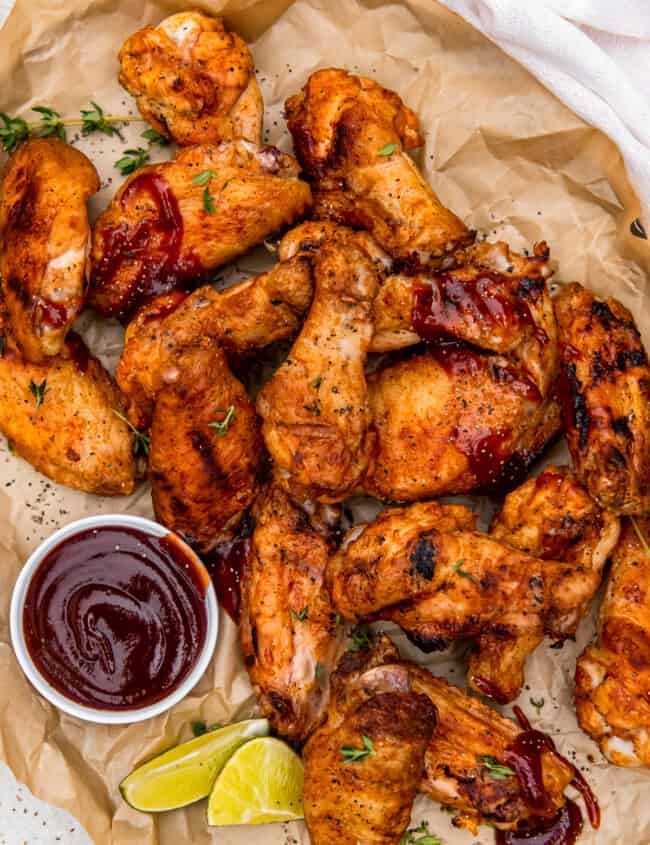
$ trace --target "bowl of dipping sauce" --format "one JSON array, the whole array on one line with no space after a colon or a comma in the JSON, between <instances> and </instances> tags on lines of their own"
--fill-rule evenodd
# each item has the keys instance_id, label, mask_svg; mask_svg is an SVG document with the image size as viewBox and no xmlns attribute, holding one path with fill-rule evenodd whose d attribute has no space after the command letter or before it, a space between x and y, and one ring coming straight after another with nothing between
<instances>
[{"instance_id":1,"label":"bowl of dipping sauce","mask_svg":"<svg viewBox=\"0 0 650 845\"><path fill-rule=\"evenodd\" d=\"M218 605L210 576L199 558L183 540L154 521L131 515L104 515L80 519L56 531L31 554L17 579L12 596L10 618L12 644L22 670L39 693L64 712L87 721L110 724L131 723L148 719L169 709L189 693L206 670L216 646L218 627Z\"/></svg>"}]
</instances>

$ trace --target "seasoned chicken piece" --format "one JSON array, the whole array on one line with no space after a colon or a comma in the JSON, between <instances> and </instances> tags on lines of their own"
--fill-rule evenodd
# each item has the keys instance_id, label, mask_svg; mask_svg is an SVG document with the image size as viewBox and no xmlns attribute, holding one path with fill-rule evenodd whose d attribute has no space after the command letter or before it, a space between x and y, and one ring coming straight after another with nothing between
<instances>
[{"instance_id":1,"label":"seasoned chicken piece","mask_svg":"<svg viewBox=\"0 0 650 845\"><path fill-rule=\"evenodd\" d=\"M561 377L563 410L568 443L577 477L601 506L619 514L644 514L650 509L650 372L647 356L631 313L615 299L602 300L576 283L564 286L555 300L562 360Z\"/></svg>"},{"instance_id":2,"label":"seasoned chicken piece","mask_svg":"<svg viewBox=\"0 0 650 845\"><path fill-rule=\"evenodd\" d=\"M386 253L367 232L339 225L330 221L313 221L309 220L299 224L284 235L278 246L278 256L281 261L286 261L296 256L303 255L309 255L315 251L325 242L329 240L335 240L340 243L349 244L364 251L373 262L377 271L381 276L390 271L393 263L391 258Z\"/></svg>"},{"instance_id":3,"label":"seasoned chicken piece","mask_svg":"<svg viewBox=\"0 0 650 845\"><path fill-rule=\"evenodd\" d=\"M365 655L347 652L332 679L332 699L327 722L311 736L303 751L305 774L303 801L306 822L312 845L397 845L408 826L412 806L424 768L424 756L435 725L435 710L428 697L404 687L402 666L388 666L372 673L372 683L363 687L364 670L369 661Z\"/></svg>"},{"instance_id":4,"label":"seasoned chicken piece","mask_svg":"<svg viewBox=\"0 0 650 845\"><path fill-rule=\"evenodd\" d=\"M466 341L477 347L505 356L529 378L543 397L547 396L556 377L558 365L557 330L551 297L546 281L552 274L548 258L550 254L545 243L536 244L534 256L524 256L513 253L505 243L484 242L458 252L454 259L458 266L427 276L389 276L382 285L375 303L375 333L370 349L379 352L394 350L425 340L434 341L450 337Z\"/></svg>"},{"instance_id":5,"label":"seasoned chicken piece","mask_svg":"<svg viewBox=\"0 0 650 845\"><path fill-rule=\"evenodd\" d=\"M548 635L558 638L574 635L580 620L588 611L590 603L601 582L604 565L617 544L620 532L620 520L614 515L601 509L578 482L568 467L549 466L536 478L530 479L507 496L501 511L494 519L490 531L492 537L525 553L544 560L545 628Z\"/></svg>"},{"instance_id":6,"label":"seasoned chicken piece","mask_svg":"<svg viewBox=\"0 0 650 845\"><path fill-rule=\"evenodd\" d=\"M128 495L134 490L136 469L133 453L134 442L130 429L118 416L122 411L121 397L117 388L98 360L91 356L81 339L71 332L59 356L49 358L44 364L33 364L25 361L6 331L6 326L0 318L0 430L17 454L55 482L96 495Z\"/></svg>"},{"instance_id":7,"label":"seasoned chicken piece","mask_svg":"<svg viewBox=\"0 0 650 845\"><path fill-rule=\"evenodd\" d=\"M154 510L158 520L181 535L198 551L206 552L230 536L254 498L262 445L255 411L243 387L230 371L223 351L217 343L208 339L197 340L196 346L180 349L164 378L165 384L158 393L153 414L149 462Z\"/></svg>"},{"instance_id":8,"label":"seasoned chicken piece","mask_svg":"<svg viewBox=\"0 0 650 845\"><path fill-rule=\"evenodd\" d=\"M241 584L242 605L240 619L240 638L245 661L262 712L282 736L294 741L304 741L325 719L330 690L330 676L343 650L345 625L339 623L324 584L324 574L331 547L327 531L320 530L304 511L294 504L282 488L272 485L262 489L254 509L255 525L250 554L246 561Z\"/></svg>"},{"instance_id":9,"label":"seasoned chicken piece","mask_svg":"<svg viewBox=\"0 0 650 845\"><path fill-rule=\"evenodd\" d=\"M369 377L368 384L374 442L367 472L362 484L369 493L385 500L406 501L469 491L511 488L523 478L531 465L560 431L560 408L553 397L542 400L536 386L506 359L500 356L482 354L459 342L433 345L427 353L393 364Z\"/></svg>"},{"instance_id":10,"label":"seasoned chicken piece","mask_svg":"<svg viewBox=\"0 0 650 845\"><path fill-rule=\"evenodd\" d=\"M179 349L194 344L197 338L208 337L219 341L228 357L239 358L271 343L289 337L298 330L301 318L309 306L313 291L311 266L307 258L299 257L277 264L271 271L219 292L209 285L201 287L188 296L179 291L157 297L139 310L126 329L124 348L116 372L117 381L129 402L129 418L138 427L149 425L155 399L168 374Z\"/></svg>"},{"instance_id":11,"label":"seasoned chicken piece","mask_svg":"<svg viewBox=\"0 0 650 845\"><path fill-rule=\"evenodd\" d=\"M650 552L648 548L650 533L650 517L625 519L621 539L613 557L613 564L600 612L597 642L586 649L577 661L575 683L575 700L578 720L583 730L596 741L609 761L620 766L650 766L650 606Z\"/></svg>"},{"instance_id":12,"label":"seasoned chicken piece","mask_svg":"<svg viewBox=\"0 0 650 845\"><path fill-rule=\"evenodd\" d=\"M211 144L240 137L256 143L261 143L263 112L263 101L254 71L253 60L247 45L237 34L226 31L222 20L205 15L198 11L177 13L165 19L156 27L147 26L130 36L119 51L120 69L119 81L135 98L140 113L161 133L181 145Z\"/></svg>"},{"instance_id":13,"label":"seasoned chicken piece","mask_svg":"<svg viewBox=\"0 0 650 845\"><path fill-rule=\"evenodd\" d=\"M366 467L370 416L364 367L372 331L372 302L377 290L378 278L373 264L366 254L352 243L326 241L314 254L312 259L315 284L314 299L301 331L286 360L258 396L257 409L263 420L263 436L274 463L275 476L281 484L301 497L326 502L340 501L355 488Z\"/></svg>"},{"instance_id":14,"label":"seasoned chicken piece","mask_svg":"<svg viewBox=\"0 0 650 845\"><path fill-rule=\"evenodd\" d=\"M422 145L417 117L397 95L369 79L352 75L341 69L323 69L312 74L300 93L289 98L285 103L288 127L293 137L296 154L316 192L315 216L369 231L380 246L409 270L438 265L445 254L472 240L473 236L456 216L442 205L406 152Z\"/></svg>"},{"instance_id":15,"label":"seasoned chicken piece","mask_svg":"<svg viewBox=\"0 0 650 845\"><path fill-rule=\"evenodd\" d=\"M462 506L441 505L432 502L382 511L375 522L361 531L356 526L348 540L330 560L327 576L335 609L348 619L386 619L396 622L416 645L426 651L444 648L454 639L470 637L476 640L477 654L473 657L486 672L480 676L470 664L469 681L473 687L501 702L514 700L522 686L525 659L543 639L544 607L543 561L520 553L473 529L474 515Z\"/></svg>"},{"instance_id":16,"label":"seasoned chicken piece","mask_svg":"<svg viewBox=\"0 0 650 845\"><path fill-rule=\"evenodd\" d=\"M95 225L92 252L93 265L89 303L105 316L128 317L138 306L155 295L179 289L187 289L208 278L213 270L243 253L273 232L290 223L306 211L311 202L310 187L298 178L299 168L296 160L274 148L239 140L212 146L198 146L179 150L174 160L141 168L127 179Z\"/></svg>"},{"instance_id":17,"label":"seasoned chicken piece","mask_svg":"<svg viewBox=\"0 0 650 845\"><path fill-rule=\"evenodd\" d=\"M86 202L100 188L97 172L85 155L56 138L35 138L20 144L5 166L0 187L0 276L12 333L27 362L40 363L62 351L66 334L83 306L88 276L90 233Z\"/></svg>"}]
</instances>

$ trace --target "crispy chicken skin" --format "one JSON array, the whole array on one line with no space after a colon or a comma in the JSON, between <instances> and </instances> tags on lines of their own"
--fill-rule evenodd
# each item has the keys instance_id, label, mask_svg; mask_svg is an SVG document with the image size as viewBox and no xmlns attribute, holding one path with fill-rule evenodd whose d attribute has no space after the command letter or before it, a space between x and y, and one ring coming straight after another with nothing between
<instances>
[{"instance_id":1,"label":"crispy chicken skin","mask_svg":"<svg viewBox=\"0 0 650 845\"><path fill-rule=\"evenodd\" d=\"M537 244L533 256L523 256L511 251L507 244L482 242L459 252L454 257L454 267L425 276L390 275L383 283L375 303L375 332L371 347L374 352L392 351L424 340L435 341L443 337L453 337L470 343L479 348L505 356L529 378L544 398L556 378L558 363L557 330L551 297L546 281L552 274L549 262L549 251L545 243Z\"/></svg>"},{"instance_id":2,"label":"crispy chicken skin","mask_svg":"<svg viewBox=\"0 0 650 845\"><path fill-rule=\"evenodd\" d=\"M412 807L424 767L424 756L435 725L435 709L427 696L403 688L403 667L381 667L373 672L369 683L364 686L364 671L368 662L366 655L347 652L332 679L332 699L326 723L311 736L304 749L305 778L303 799L306 822L312 845L396 845L408 826ZM369 741L372 752L361 759L349 761L341 754L344 748L362 749Z\"/></svg>"},{"instance_id":3,"label":"crispy chicken skin","mask_svg":"<svg viewBox=\"0 0 650 845\"><path fill-rule=\"evenodd\" d=\"M254 72L253 60L247 45L237 34L227 32L221 19L210 17L197 11L173 14L155 27L147 26L130 36L119 51L120 69L119 81L135 98L140 113L160 132L180 145L209 144L240 137L256 143L261 141L263 113L263 100Z\"/></svg>"},{"instance_id":4,"label":"crispy chicken skin","mask_svg":"<svg viewBox=\"0 0 650 845\"><path fill-rule=\"evenodd\" d=\"M558 321L562 363L561 377L563 408L568 443L577 477L601 506L619 514L644 514L650 507L650 372L647 356L631 313L615 299L602 300L576 283L564 286L555 300L555 308Z\"/></svg>"},{"instance_id":5,"label":"crispy chicken skin","mask_svg":"<svg viewBox=\"0 0 650 845\"><path fill-rule=\"evenodd\" d=\"M471 240L473 236L456 216L444 207L423 178L406 151L422 146L417 117L397 95L369 79L352 75L341 69L323 69L312 74L301 91L287 100L285 105L288 127L293 137L296 154L315 190L315 216L369 231L381 247L406 267L435 266L446 253Z\"/></svg>"},{"instance_id":6,"label":"crispy chicken skin","mask_svg":"<svg viewBox=\"0 0 650 845\"><path fill-rule=\"evenodd\" d=\"M361 485L368 493L389 501L408 501L475 490L510 489L525 476L526 470L557 435L561 427L559 406L553 397L542 400L536 387L504 357L479 353L460 343L433 346L428 352L391 365L369 377L368 385L374 440L368 469Z\"/></svg>"},{"instance_id":7,"label":"crispy chicken skin","mask_svg":"<svg viewBox=\"0 0 650 845\"><path fill-rule=\"evenodd\" d=\"M26 362L6 332L6 327L0 315L0 430L11 444L15 453L30 463L37 470L58 483L96 495L128 495L134 490L136 470L133 454L133 437L129 427L113 412L122 410L121 398L117 388L98 360L91 356L80 338L71 333L59 354L40 365Z\"/></svg>"},{"instance_id":8,"label":"crispy chicken skin","mask_svg":"<svg viewBox=\"0 0 650 845\"><path fill-rule=\"evenodd\" d=\"M327 577L335 607L346 619L386 619L396 622L419 647L428 651L444 648L455 638L475 638L476 653L473 657L486 672L478 676L474 662L470 663L469 682L478 690L502 702L513 700L522 686L524 665L527 656L543 639L544 601L543 562L495 541L485 534L473 530L474 515L464 507L429 502L384 511L357 536L358 528L353 529L350 540L329 561Z\"/></svg>"},{"instance_id":9,"label":"crispy chicken skin","mask_svg":"<svg viewBox=\"0 0 650 845\"><path fill-rule=\"evenodd\" d=\"M86 202L100 188L97 172L85 155L56 138L36 138L21 144L5 166L0 187L0 276L12 333L27 362L40 363L61 352L67 332L83 307L88 276L90 232Z\"/></svg>"},{"instance_id":10,"label":"crispy chicken skin","mask_svg":"<svg viewBox=\"0 0 650 845\"><path fill-rule=\"evenodd\" d=\"M575 704L580 725L598 744L609 761L620 766L650 766L650 605L650 557L646 540L650 535L650 518L636 518L636 527L644 539L643 543L630 519L625 520L620 542L614 553L612 567L600 612L597 642L586 649L577 661L575 683Z\"/></svg>"},{"instance_id":11,"label":"crispy chicken skin","mask_svg":"<svg viewBox=\"0 0 650 845\"><path fill-rule=\"evenodd\" d=\"M245 562L241 591L240 637L244 659L262 711L280 735L293 741L303 741L324 721L329 699L330 676L343 650L346 627L338 622L324 583L324 573L331 548L327 534L313 525L306 513L295 504L281 488L271 485L262 490L254 509L255 524L250 555Z\"/></svg>"},{"instance_id":12,"label":"crispy chicken skin","mask_svg":"<svg viewBox=\"0 0 650 845\"><path fill-rule=\"evenodd\" d=\"M279 263L271 270L220 292L209 285L201 287L188 296L181 292L161 295L142 307L127 327L123 352L117 366L116 379L129 402L129 418L138 428L150 424L154 401L173 363L178 350L194 344L196 338L206 337L218 340L229 358L240 358L275 341L285 339L296 333L311 301L313 286L310 261L298 255L295 259Z\"/></svg>"},{"instance_id":13,"label":"crispy chicken skin","mask_svg":"<svg viewBox=\"0 0 650 845\"><path fill-rule=\"evenodd\" d=\"M228 538L253 500L256 492L256 476L261 457L261 439L254 409L243 387L230 371L222 349L213 341L205 339L194 346L182 349L175 358L156 400L152 421L149 466L155 515L159 521L182 536L198 551L208 552L220 541ZM212 423L222 423L222 428L214 427Z\"/></svg>"},{"instance_id":14,"label":"crispy chicken skin","mask_svg":"<svg viewBox=\"0 0 650 845\"><path fill-rule=\"evenodd\" d=\"M310 220L301 223L285 234L278 245L278 256L282 262L300 255L308 256L316 250L326 241L333 240L351 245L364 251L373 262L381 278L390 271L394 261L388 255L367 232L353 229L326 220L316 221Z\"/></svg>"},{"instance_id":15,"label":"crispy chicken skin","mask_svg":"<svg viewBox=\"0 0 650 845\"><path fill-rule=\"evenodd\" d=\"M599 508L568 467L549 466L536 478L530 479L506 497L501 512L494 518L490 531L492 537L527 554L544 560L545 628L549 636L560 638L575 634L580 619L586 615L591 601L601 582L603 569L619 538L620 524L618 517Z\"/></svg>"},{"instance_id":16,"label":"crispy chicken skin","mask_svg":"<svg viewBox=\"0 0 650 845\"><path fill-rule=\"evenodd\" d=\"M309 313L287 359L261 391L257 403L258 412L262 418L265 443L273 459L275 476L281 484L301 497L326 502L340 501L356 487L366 467L370 417L364 368L372 330L372 302L377 290L378 278L374 265L367 254L353 244L335 241L324 242L313 255L314 297Z\"/></svg>"},{"instance_id":17,"label":"crispy chicken skin","mask_svg":"<svg viewBox=\"0 0 650 845\"><path fill-rule=\"evenodd\" d=\"M92 252L93 265L89 304L105 316L127 317L154 295L190 288L207 279L214 269L243 253L273 232L291 223L309 208L311 201L309 185L298 178L299 168L296 160L274 148L239 140L212 146L198 146L179 150L174 160L142 168L127 179L95 225Z\"/></svg>"}]
</instances>

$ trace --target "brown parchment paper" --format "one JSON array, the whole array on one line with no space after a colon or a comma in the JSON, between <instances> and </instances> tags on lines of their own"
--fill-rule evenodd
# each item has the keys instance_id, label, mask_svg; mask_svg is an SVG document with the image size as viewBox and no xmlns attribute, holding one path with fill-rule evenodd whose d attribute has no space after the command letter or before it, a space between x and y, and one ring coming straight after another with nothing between
<instances>
[{"instance_id":1,"label":"brown parchment paper","mask_svg":"<svg viewBox=\"0 0 650 845\"><path fill-rule=\"evenodd\" d=\"M251 41L266 104L266 137L287 151L291 143L282 118L282 104L318 66L339 65L374 78L397 91L420 116L427 143L418 160L438 193L471 226L520 250L544 237L559 267L557 281L578 280L602 294L616 294L635 314L648 346L650 342L650 247L628 231L640 209L615 146L580 120L498 48L433 0L296 0L207 0L190 4L226 16L227 22ZM303 823L247 828L207 829L204 803L156 818L133 811L120 800L118 784L137 762L188 736L189 719L217 722L250 717L256 705L239 656L235 625L222 613L219 643L213 664L193 693L169 713L144 724L124 727L91 726L61 714L39 697L21 674L9 644L8 609L12 585L25 557L48 533L72 520L93 513L128 512L152 516L149 491L144 483L131 498L102 499L55 486L0 445L0 756L39 798L72 811L98 845L179 845L184 842L232 845L307 845ZM33 105L46 104L71 117L92 98L113 114L135 114L132 101L117 85L117 51L128 33L186 5L174 0L19 0L0 34L0 110L26 116ZM586 828L580 842L601 845L648 845L650 841L650 772L618 769L605 763L596 746L578 729L572 705L572 680L576 657L593 634L593 620L582 623L577 641L557 651L542 645L528 662L526 688L518 702L537 725L553 734L560 749L576 760L595 789L604 812L599 833ZM103 208L121 180L112 164L124 148L140 143L144 124L126 127L123 139L68 136L96 162L104 181L92 213ZM477 835L451 828L450 817L421 795L415 803L413 820L429 819L431 832L449 845L493 842L493 831L483 826ZM78 326L96 353L112 368L119 354L122 334L118 325L84 314ZM447 655L427 658L395 634L405 653L462 685L465 673L461 647ZM268 259L257 251L224 272L225 284L259 270ZM559 445L547 459L566 460L566 450ZM545 699L538 716L529 699ZM473 504L486 514L491 503L477 500ZM153 160L169 153L154 149Z\"/></svg>"}]
</instances>

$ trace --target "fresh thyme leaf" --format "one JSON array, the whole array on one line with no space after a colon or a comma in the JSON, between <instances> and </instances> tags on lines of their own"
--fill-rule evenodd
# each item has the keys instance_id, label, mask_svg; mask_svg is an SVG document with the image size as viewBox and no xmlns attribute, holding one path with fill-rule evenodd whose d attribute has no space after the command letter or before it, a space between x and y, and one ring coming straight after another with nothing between
<instances>
[{"instance_id":1,"label":"fresh thyme leaf","mask_svg":"<svg viewBox=\"0 0 650 845\"><path fill-rule=\"evenodd\" d=\"M301 609L299 613L297 613L290 607L290 613L292 617L301 622L308 618L308 607L306 606Z\"/></svg>"},{"instance_id":2,"label":"fresh thyme leaf","mask_svg":"<svg viewBox=\"0 0 650 845\"><path fill-rule=\"evenodd\" d=\"M206 186L203 192L203 207L205 212L211 215L215 213L215 208L212 196L211 196L208 185Z\"/></svg>"},{"instance_id":3,"label":"fresh thyme leaf","mask_svg":"<svg viewBox=\"0 0 650 845\"><path fill-rule=\"evenodd\" d=\"M341 614L337 612L334 618L334 627L337 627L343 624L344 620Z\"/></svg>"},{"instance_id":4,"label":"fresh thyme leaf","mask_svg":"<svg viewBox=\"0 0 650 845\"><path fill-rule=\"evenodd\" d=\"M134 426L129 419L116 409L113 409L113 413L123 422L128 426L134 435L135 439L134 438L133 454L137 457L140 453L148 457L150 450L150 437L143 431Z\"/></svg>"},{"instance_id":5,"label":"fresh thyme leaf","mask_svg":"<svg viewBox=\"0 0 650 845\"><path fill-rule=\"evenodd\" d=\"M382 148L378 151L378 155L383 156L389 156L398 149L398 145L395 143L389 143Z\"/></svg>"},{"instance_id":6,"label":"fresh thyme leaf","mask_svg":"<svg viewBox=\"0 0 650 845\"><path fill-rule=\"evenodd\" d=\"M113 124L114 122L107 118L102 108L96 102L91 101L92 109L82 109L80 112L82 121L81 130L83 135L87 135L95 132L99 132L109 136L120 135L119 129Z\"/></svg>"},{"instance_id":7,"label":"fresh thyme leaf","mask_svg":"<svg viewBox=\"0 0 650 845\"><path fill-rule=\"evenodd\" d=\"M125 155L113 164L123 175L129 175L144 165L149 161L149 154L145 149L138 147L138 148L125 150Z\"/></svg>"},{"instance_id":8,"label":"fresh thyme leaf","mask_svg":"<svg viewBox=\"0 0 650 845\"><path fill-rule=\"evenodd\" d=\"M650 558L650 547L646 539L638 525L634 516L630 516L630 519L636 534L646 555Z\"/></svg>"},{"instance_id":9,"label":"fresh thyme leaf","mask_svg":"<svg viewBox=\"0 0 650 845\"><path fill-rule=\"evenodd\" d=\"M356 652L369 650L372 646L373 640L372 634L367 624L363 623L356 626L351 633L352 642L348 648L348 651Z\"/></svg>"},{"instance_id":10,"label":"fresh thyme leaf","mask_svg":"<svg viewBox=\"0 0 650 845\"><path fill-rule=\"evenodd\" d=\"M170 142L168 138L154 129L150 128L141 133L141 137L143 137L147 140L152 144L157 144L160 146L167 146Z\"/></svg>"},{"instance_id":11,"label":"fresh thyme leaf","mask_svg":"<svg viewBox=\"0 0 650 845\"><path fill-rule=\"evenodd\" d=\"M205 170L200 173L192 179L192 183L199 186L203 186L207 184L211 179L219 177L216 172L209 170Z\"/></svg>"},{"instance_id":12,"label":"fresh thyme leaf","mask_svg":"<svg viewBox=\"0 0 650 845\"><path fill-rule=\"evenodd\" d=\"M402 836L400 840L400 845L442 845L441 840L429 833L428 821L423 821L418 827L407 830ZM422 836L419 834L425 834Z\"/></svg>"},{"instance_id":13,"label":"fresh thyme leaf","mask_svg":"<svg viewBox=\"0 0 650 845\"><path fill-rule=\"evenodd\" d=\"M322 383L323 379L321 375L319 375L313 379L310 383L310 386L317 390L319 389Z\"/></svg>"},{"instance_id":14,"label":"fresh thyme leaf","mask_svg":"<svg viewBox=\"0 0 650 845\"><path fill-rule=\"evenodd\" d=\"M499 763L497 759L490 755L482 755L479 758L492 777L496 780L502 780L508 777L515 776L516 772L512 769Z\"/></svg>"},{"instance_id":15,"label":"fresh thyme leaf","mask_svg":"<svg viewBox=\"0 0 650 845\"><path fill-rule=\"evenodd\" d=\"M7 114L0 112L0 119L4 125L0 125L0 142L4 150L9 153L13 152L19 143L30 137L30 127L24 119L20 118L10 118Z\"/></svg>"},{"instance_id":16,"label":"fresh thyme leaf","mask_svg":"<svg viewBox=\"0 0 650 845\"><path fill-rule=\"evenodd\" d=\"M47 137L56 136L63 140L66 140L65 128L62 120L60 114L49 107L43 106L37 106L32 108L33 111L41 115L41 120L40 125L36 128L40 137Z\"/></svg>"},{"instance_id":17,"label":"fresh thyme leaf","mask_svg":"<svg viewBox=\"0 0 650 845\"><path fill-rule=\"evenodd\" d=\"M35 407L36 411L40 408L44 401L47 390L47 382L45 378L38 386L32 379L30 382L29 388L36 401Z\"/></svg>"},{"instance_id":18,"label":"fresh thyme leaf","mask_svg":"<svg viewBox=\"0 0 650 845\"><path fill-rule=\"evenodd\" d=\"M11 440L7 439L6 443L8 452L12 455L16 454L15 453L13 444Z\"/></svg>"},{"instance_id":19,"label":"fresh thyme leaf","mask_svg":"<svg viewBox=\"0 0 650 845\"><path fill-rule=\"evenodd\" d=\"M359 762L376 753L372 741L366 734L361 736L363 748L359 748L349 745L343 746L340 751L345 763Z\"/></svg>"},{"instance_id":20,"label":"fresh thyme leaf","mask_svg":"<svg viewBox=\"0 0 650 845\"><path fill-rule=\"evenodd\" d=\"M225 415L223 420L208 423L208 427L215 429L218 436L223 436L227 434L230 425L235 419L235 405L231 405L226 409L217 409L216 413Z\"/></svg>"},{"instance_id":21,"label":"fresh thyme leaf","mask_svg":"<svg viewBox=\"0 0 650 845\"><path fill-rule=\"evenodd\" d=\"M480 581L477 577L461 568L464 563L464 559L461 559L451 566L452 570L458 575L467 579L471 581L476 585L480 585Z\"/></svg>"},{"instance_id":22,"label":"fresh thyme leaf","mask_svg":"<svg viewBox=\"0 0 650 845\"><path fill-rule=\"evenodd\" d=\"M323 679L326 674L326 670L325 666L321 663L317 662L315 666L315 679L319 681Z\"/></svg>"},{"instance_id":23,"label":"fresh thyme leaf","mask_svg":"<svg viewBox=\"0 0 650 845\"><path fill-rule=\"evenodd\" d=\"M209 731L205 722L205 721L197 720L191 722L191 727L194 737L198 737L203 735Z\"/></svg>"},{"instance_id":24,"label":"fresh thyme leaf","mask_svg":"<svg viewBox=\"0 0 650 845\"><path fill-rule=\"evenodd\" d=\"M545 701L543 697L538 700L531 697L529 700L532 706L536 708L538 716L540 715L540 712L544 705Z\"/></svg>"}]
</instances>

